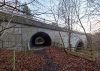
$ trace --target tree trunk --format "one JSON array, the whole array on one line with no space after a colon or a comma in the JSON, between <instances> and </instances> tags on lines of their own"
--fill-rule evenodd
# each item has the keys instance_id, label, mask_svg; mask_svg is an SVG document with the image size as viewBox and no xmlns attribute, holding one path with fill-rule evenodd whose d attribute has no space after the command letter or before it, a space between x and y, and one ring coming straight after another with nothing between
<instances>
[{"instance_id":1,"label":"tree trunk","mask_svg":"<svg viewBox=\"0 0 100 71\"><path fill-rule=\"evenodd\" d=\"M69 23L70 20L68 15L68 47L71 52L71 34L70 25L70 21Z\"/></svg>"}]
</instances>

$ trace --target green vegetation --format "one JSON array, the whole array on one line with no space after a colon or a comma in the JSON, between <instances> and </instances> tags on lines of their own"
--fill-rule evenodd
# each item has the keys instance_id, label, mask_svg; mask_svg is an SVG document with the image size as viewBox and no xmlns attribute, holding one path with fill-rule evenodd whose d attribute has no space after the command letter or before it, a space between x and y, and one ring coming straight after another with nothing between
<instances>
[{"instance_id":1,"label":"green vegetation","mask_svg":"<svg viewBox=\"0 0 100 71\"><path fill-rule=\"evenodd\" d=\"M23 12L27 15L31 15L31 11L27 5L26 2L22 8Z\"/></svg>"}]
</instances>

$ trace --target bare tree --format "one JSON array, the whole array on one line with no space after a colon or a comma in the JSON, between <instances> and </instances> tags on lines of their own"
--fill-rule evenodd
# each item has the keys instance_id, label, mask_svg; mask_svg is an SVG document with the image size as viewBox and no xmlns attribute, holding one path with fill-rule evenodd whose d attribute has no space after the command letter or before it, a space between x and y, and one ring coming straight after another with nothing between
<instances>
[{"instance_id":1,"label":"bare tree","mask_svg":"<svg viewBox=\"0 0 100 71\"><path fill-rule=\"evenodd\" d=\"M65 19L62 21L65 21L65 24L67 28L68 34L68 46L71 52L71 46L72 48L71 43L71 36L73 28L74 22L73 22L75 19L75 10L74 6L72 2L72 0L61 0L60 4L59 5L60 19Z\"/></svg>"}]
</instances>

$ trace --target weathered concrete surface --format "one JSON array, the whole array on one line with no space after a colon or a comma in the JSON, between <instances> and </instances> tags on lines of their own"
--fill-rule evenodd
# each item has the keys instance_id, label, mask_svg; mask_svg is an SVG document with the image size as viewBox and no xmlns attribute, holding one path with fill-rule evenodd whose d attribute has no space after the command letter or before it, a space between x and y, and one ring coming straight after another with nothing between
<instances>
[{"instance_id":1,"label":"weathered concrete surface","mask_svg":"<svg viewBox=\"0 0 100 71\"><path fill-rule=\"evenodd\" d=\"M8 27L11 26L16 25L14 28L8 29L5 31L4 30L4 34L0 37L3 42L4 43L0 43L0 47L5 47L9 48L10 46L10 49L16 47L16 49L20 50L24 49L28 49L29 47L29 42L32 36L38 32L43 32L47 33L50 37L52 41L52 43L54 42L62 44L61 38L59 34L59 30L61 34L61 36L62 36L65 47L68 47L68 32L66 30L59 27L54 26L50 25L40 22L33 20L27 19L22 17L16 16L14 16L12 21L8 26ZM81 41L85 44L83 45L86 45L86 36L83 34L78 32L70 31L72 32L71 37L71 43L72 47L76 47L76 46L78 43L78 41L83 40ZM7 26L8 22L11 17L11 15L7 14L1 12L0 14L1 18L0 16L1 24L4 28L5 27ZM5 19L3 20L7 22L4 22L1 20ZM2 28L1 25L0 28Z\"/></svg>"}]
</instances>

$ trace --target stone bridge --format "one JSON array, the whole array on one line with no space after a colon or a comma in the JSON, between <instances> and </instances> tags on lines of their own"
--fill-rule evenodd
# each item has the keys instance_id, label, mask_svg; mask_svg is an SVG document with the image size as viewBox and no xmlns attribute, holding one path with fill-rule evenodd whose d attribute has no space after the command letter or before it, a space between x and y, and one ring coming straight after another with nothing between
<instances>
[{"instance_id":1,"label":"stone bridge","mask_svg":"<svg viewBox=\"0 0 100 71\"><path fill-rule=\"evenodd\" d=\"M19 50L26 49L37 48L42 47L46 47L51 45L55 43L57 43L61 45L62 45L62 41L61 38L62 36L62 40L63 38L64 45L67 49L68 45L68 32L67 30L57 26L55 26L41 22L38 21L33 19L27 18L26 18L22 16L14 15L12 18L12 14L1 12L0 13L0 30L5 29L3 28L8 27L15 26L9 29L4 30L6 31L1 32L2 34L0 38L0 47L3 48L8 48L12 49L15 48ZM72 47L85 47L86 45L86 37L84 33L79 32L75 31L71 31L71 43ZM11 20L11 22L8 21ZM61 35L61 36L60 38L60 33Z\"/></svg>"}]
</instances>

